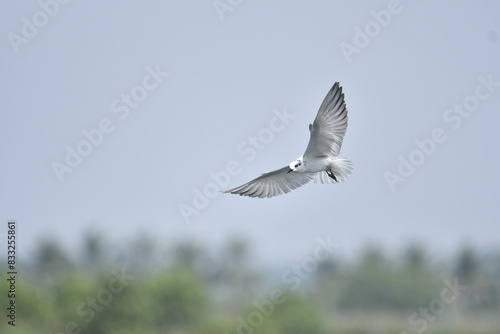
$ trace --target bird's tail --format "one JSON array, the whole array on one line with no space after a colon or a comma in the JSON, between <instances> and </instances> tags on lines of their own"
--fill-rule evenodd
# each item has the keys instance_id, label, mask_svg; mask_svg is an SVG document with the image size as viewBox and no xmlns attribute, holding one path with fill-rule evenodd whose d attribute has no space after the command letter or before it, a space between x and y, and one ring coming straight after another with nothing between
<instances>
[{"instance_id":1,"label":"bird's tail","mask_svg":"<svg viewBox=\"0 0 500 334\"><path fill-rule=\"evenodd\" d=\"M347 180L349 175L352 173L353 168L353 164L350 160L343 158L337 158L329 161L327 165L328 171L322 172L317 174L318 176L315 181L316 183L318 180L322 183L334 183L343 182Z\"/></svg>"}]
</instances>

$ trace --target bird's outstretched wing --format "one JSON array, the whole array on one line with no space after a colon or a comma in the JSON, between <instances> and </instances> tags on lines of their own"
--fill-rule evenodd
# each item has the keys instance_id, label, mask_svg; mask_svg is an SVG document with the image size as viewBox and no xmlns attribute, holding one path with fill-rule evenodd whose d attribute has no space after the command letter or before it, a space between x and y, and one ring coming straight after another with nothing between
<instances>
[{"instance_id":1,"label":"bird's outstretched wing","mask_svg":"<svg viewBox=\"0 0 500 334\"><path fill-rule=\"evenodd\" d=\"M342 92L342 87L336 82L326 96L320 107L316 117L313 123L309 125L310 135L310 140L304 155L304 159L308 160L326 156L335 157L339 155L344 135L345 135L348 123L347 110L344 100L344 95Z\"/></svg>"},{"instance_id":2,"label":"bird's outstretched wing","mask_svg":"<svg viewBox=\"0 0 500 334\"><path fill-rule=\"evenodd\" d=\"M287 193L310 182L314 178L314 174L304 173L298 173L294 172L288 173L289 167L288 166L277 170L265 173L253 180L236 188L225 191L225 193L239 194L241 196L257 197L262 198L268 197L268 198Z\"/></svg>"}]
</instances>

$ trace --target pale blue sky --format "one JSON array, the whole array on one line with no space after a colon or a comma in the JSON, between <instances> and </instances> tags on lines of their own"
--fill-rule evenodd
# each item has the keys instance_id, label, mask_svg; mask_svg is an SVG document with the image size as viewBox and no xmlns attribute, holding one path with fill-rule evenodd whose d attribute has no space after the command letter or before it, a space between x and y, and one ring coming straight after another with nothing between
<instances>
[{"instance_id":1,"label":"pale blue sky","mask_svg":"<svg viewBox=\"0 0 500 334\"><path fill-rule=\"evenodd\" d=\"M212 1L85 2L77 1L56 5L48 1L2 2L0 13L1 47L0 152L0 225L16 218L24 256L40 236L52 235L71 248L89 228L96 228L118 243L141 233L153 235L166 243L184 236L215 245L234 235L244 235L251 241L259 258L274 261L292 261L311 251L318 237L332 236L340 244L339 252L350 255L369 239L396 251L412 239L424 242L432 253L446 254L467 242L486 250L500 243L498 155L500 106L500 72L500 2L487 1L242 1L230 10L218 13ZM212 181L210 173L224 170L231 160L238 165L238 174L230 177L228 188L237 186L266 171L282 167L302 154L308 142L308 127L326 93L336 80L342 84L349 113L349 125L341 154L354 161L354 174L342 185L310 184L289 194L271 199L252 199L220 193L186 223L179 210L181 204L192 206L195 192ZM93 151L59 181L52 163L65 164L67 148L78 149ZM422 163L401 183L395 183L393 192L386 179L386 172L397 173L401 157ZM240 151L250 147L249 136L269 135L271 121L280 127L254 157ZM435 148L424 159L415 141L429 139L436 130L439 135ZM89 147L82 132L101 126L109 132ZM282 124L272 118L285 111L294 116ZM347 44L358 49L347 57L342 50ZM464 111L453 110L454 104L466 104ZM368 28L368 37L358 34Z\"/></svg>"}]
</instances>

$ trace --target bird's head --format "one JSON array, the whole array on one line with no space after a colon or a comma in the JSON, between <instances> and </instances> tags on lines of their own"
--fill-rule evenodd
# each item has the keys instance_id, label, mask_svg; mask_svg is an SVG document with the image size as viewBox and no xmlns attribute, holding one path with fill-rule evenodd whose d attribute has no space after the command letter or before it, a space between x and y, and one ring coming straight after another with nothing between
<instances>
[{"instance_id":1,"label":"bird's head","mask_svg":"<svg viewBox=\"0 0 500 334\"><path fill-rule=\"evenodd\" d=\"M289 169L287 173L299 171L303 169L303 162L302 157L294 161L289 164Z\"/></svg>"}]
</instances>

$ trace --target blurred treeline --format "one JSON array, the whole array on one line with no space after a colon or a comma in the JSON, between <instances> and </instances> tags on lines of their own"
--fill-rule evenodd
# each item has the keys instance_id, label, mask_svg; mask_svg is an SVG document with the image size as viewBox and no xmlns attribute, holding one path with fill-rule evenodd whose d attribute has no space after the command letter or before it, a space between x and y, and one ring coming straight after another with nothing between
<instances>
[{"instance_id":1,"label":"blurred treeline","mask_svg":"<svg viewBox=\"0 0 500 334\"><path fill-rule=\"evenodd\" d=\"M8 326L4 310L0 324L0 333L194 333L207 334L258 333L281 334L350 333L354 334L371 333L500 333L500 252L484 254L471 247L465 246L449 258L436 258L427 253L425 247L413 243L399 254L387 254L375 245L368 245L350 260L334 254L314 262L310 253L293 263L282 264L272 268L264 267L255 261L250 245L243 239L235 238L215 249L194 241L182 240L166 243L144 235L125 244L116 245L93 233L89 233L83 239L78 255L68 253L56 240L43 239L36 245L35 250L19 269L16 298L17 312L16 327ZM0 285L2 310L8 306L4 282ZM6 272L6 265L2 262L2 273ZM458 284L460 288L450 288L450 284Z\"/></svg>"}]
</instances>

